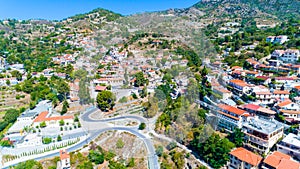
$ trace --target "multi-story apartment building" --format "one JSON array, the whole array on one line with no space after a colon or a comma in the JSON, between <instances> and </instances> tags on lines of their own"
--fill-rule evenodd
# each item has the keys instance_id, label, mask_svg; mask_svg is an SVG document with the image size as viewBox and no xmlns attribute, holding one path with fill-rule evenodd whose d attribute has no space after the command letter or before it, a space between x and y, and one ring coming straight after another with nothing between
<instances>
[{"instance_id":1,"label":"multi-story apartment building","mask_svg":"<svg viewBox=\"0 0 300 169\"><path fill-rule=\"evenodd\" d=\"M260 164L262 160L262 157L253 153L254 152L249 151L244 148L240 147L235 149L230 152L230 160L228 165L228 169L258 169Z\"/></svg>"},{"instance_id":2,"label":"multi-story apartment building","mask_svg":"<svg viewBox=\"0 0 300 169\"><path fill-rule=\"evenodd\" d=\"M224 129L228 131L232 131L236 128L241 128L242 126L242 122L244 117L245 118L249 116L249 113L244 110L231 106L223 104L219 104L218 106L220 109L217 116L219 121L218 126L219 129Z\"/></svg>"},{"instance_id":3,"label":"multi-story apartment building","mask_svg":"<svg viewBox=\"0 0 300 169\"><path fill-rule=\"evenodd\" d=\"M237 79L233 79L229 81L229 85L232 89L234 93L241 95L248 92L250 90L249 85L250 84L248 84L244 81Z\"/></svg>"},{"instance_id":4,"label":"multi-story apartment building","mask_svg":"<svg viewBox=\"0 0 300 169\"><path fill-rule=\"evenodd\" d=\"M276 112L270 109L253 104L246 104L240 107L245 110L251 114L253 116L261 116L265 118L268 118L273 119L275 116Z\"/></svg>"},{"instance_id":5,"label":"multi-story apartment building","mask_svg":"<svg viewBox=\"0 0 300 169\"><path fill-rule=\"evenodd\" d=\"M287 49L287 51L286 49L284 53L280 58L280 60L284 61L282 62L291 63L296 63L298 60L300 55L299 50L293 49Z\"/></svg>"},{"instance_id":6,"label":"multi-story apartment building","mask_svg":"<svg viewBox=\"0 0 300 169\"><path fill-rule=\"evenodd\" d=\"M245 120L247 121L243 121L243 125L242 130L245 134L245 139L244 143L246 147L247 147L255 152L257 152L260 154L267 154L270 150L271 147L283 136L283 132L284 126L280 123L274 120L267 120L263 118L259 118L258 116L254 117L250 117Z\"/></svg>"},{"instance_id":7,"label":"multi-story apartment building","mask_svg":"<svg viewBox=\"0 0 300 169\"><path fill-rule=\"evenodd\" d=\"M290 133L280 142L276 145L277 147L277 151L284 153L289 155L295 159L300 160L300 135L296 135L292 133Z\"/></svg>"}]
</instances>

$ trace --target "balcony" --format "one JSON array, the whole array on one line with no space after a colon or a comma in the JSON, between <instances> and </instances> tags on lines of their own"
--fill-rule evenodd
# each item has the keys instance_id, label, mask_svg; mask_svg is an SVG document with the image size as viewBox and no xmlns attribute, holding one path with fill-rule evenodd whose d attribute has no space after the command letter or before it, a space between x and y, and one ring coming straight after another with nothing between
<instances>
[{"instance_id":1,"label":"balcony","mask_svg":"<svg viewBox=\"0 0 300 169\"><path fill-rule=\"evenodd\" d=\"M281 147L290 151L296 152L296 153L300 154L300 147L298 147L292 146L292 147L289 145L281 141L282 142L277 143L277 146L280 147Z\"/></svg>"}]
</instances>

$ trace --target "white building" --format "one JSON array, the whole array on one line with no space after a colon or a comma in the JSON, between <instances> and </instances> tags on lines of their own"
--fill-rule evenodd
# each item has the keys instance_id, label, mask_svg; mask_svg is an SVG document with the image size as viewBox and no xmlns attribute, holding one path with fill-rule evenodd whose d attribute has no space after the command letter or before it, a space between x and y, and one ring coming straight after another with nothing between
<instances>
[{"instance_id":1,"label":"white building","mask_svg":"<svg viewBox=\"0 0 300 169\"><path fill-rule=\"evenodd\" d=\"M245 134L245 140L244 142L245 146L257 153L262 154L267 154L270 150L271 146L272 148L280 138L283 137L283 132L284 126L280 123L274 120L267 120L262 118L258 118L258 116L254 117L250 117L245 122L244 120L242 130Z\"/></svg>"},{"instance_id":2,"label":"white building","mask_svg":"<svg viewBox=\"0 0 300 169\"><path fill-rule=\"evenodd\" d=\"M281 36L276 36L274 39L273 43L277 43L282 44L286 42L287 40L288 42L288 36L284 35L279 35Z\"/></svg>"},{"instance_id":3,"label":"white building","mask_svg":"<svg viewBox=\"0 0 300 169\"><path fill-rule=\"evenodd\" d=\"M60 150L60 161L58 161L57 165L57 169L69 169L71 167L70 162L70 155L65 151L67 150Z\"/></svg>"},{"instance_id":4,"label":"white building","mask_svg":"<svg viewBox=\"0 0 300 169\"><path fill-rule=\"evenodd\" d=\"M293 49L287 49L288 50L285 50L284 54L281 56L280 60L284 61L282 62L291 63L296 63L298 60L300 55L299 50Z\"/></svg>"},{"instance_id":5,"label":"white building","mask_svg":"<svg viewBox=\"0 0 300 169\"><path fill-rule=\"evenodd\" d=\"M240 147L235 149L230 152L230 161L228 165L228 169L258 169L259 167L260 162L262 161L262 157L253 153L253 152L247 150L244 148Z\"/></svg>"},{"instance_id":6,"label":"white building","mask_svg":"<svg viewBox=\"0 0 300 169\"><path fill-rule=\"evenodd\" d=\"M243 117L245 117L249 116L249 113L244 110L239 109L235 107L223 104L219 104L218 107L222 110L220 111L219 111L217 116L219 120L218 127L220 129L224 129L229 131L233 131L236 128L241 128L242 126L242 121Z\"/></svg>"},{"instance_id":7,"label":"white building","mask_svg":"<svg viewBox=\"0 0 300 169\"><path fill-rule=\"evenodd\" d=\"M51 126L55 127L59 126L59 122L62 120L66 123L70 123L71 125L74 121L74 116L51 116L51 113L47 111L43 111L45 112L42 112L37 116L33 122L33 126L35 127L40 125L40 123L45 122L47 126Z\"/></svg>"},{"instance_id":8,"label":"white building","mask_svg":"<svg viewBox=\"0 0 300 169\"><path fill-rule=\"evenodd\" d=\"M281 152L285 154L287 154L298 160L300 160L300 135L296 135L292 133L291 133L287 135L281 142L277 144L277 151Z\"/></svg>"},{"instance_id":9,"label":"white building","mask_svg":"<svg viewBox=\"0 0 300 169\"><path fill-rule=\"evenodd\" d=\"M21 142L19 142L16 144L16 148L27 147L31 147L38 146L43 144L42 141L42 137L37 134L33 133L35 134L28 134L23 138Z\"/></svg>"}]
</instances>

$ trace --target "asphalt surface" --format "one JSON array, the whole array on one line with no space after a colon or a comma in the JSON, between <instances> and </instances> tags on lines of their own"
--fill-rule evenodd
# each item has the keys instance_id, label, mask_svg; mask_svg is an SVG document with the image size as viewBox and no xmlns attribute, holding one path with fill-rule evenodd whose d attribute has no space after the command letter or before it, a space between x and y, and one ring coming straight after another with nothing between
<instances>
[{"instance_id":1,"label":"asphalt surface","mask_svg":"<svg viewBox=\"0 0 300 169\"><path fill-rule=\"evenodd\" d=\"M102 133L108 131L112 130L125 131L129 132L142 139L146 146L148 153L148 167L151 169L157 169L161 168L159 163L158 158L155 152L155 149L150 139L148 138L144 135L139 132L138 127L106 127L106 128L98 130L94 130L90 131L91 135L91 139L86 141L84 144L86 144L95 138ZM137 121L146 123L147 120L144 118L139 116L131 115L120 116L106 119L91 119L90 116L93 113L98 109L94 107L92 108L91 108L83 114L80 117L82 121L94 123L96 122L100 122L104 123L121 120L128 119L132 119L137 120ZM78 149L80 148L74 147L77 149L73 149L73 147L69 150L68 148L68 152L74 151Z\"/></svg>"}]
</instances>

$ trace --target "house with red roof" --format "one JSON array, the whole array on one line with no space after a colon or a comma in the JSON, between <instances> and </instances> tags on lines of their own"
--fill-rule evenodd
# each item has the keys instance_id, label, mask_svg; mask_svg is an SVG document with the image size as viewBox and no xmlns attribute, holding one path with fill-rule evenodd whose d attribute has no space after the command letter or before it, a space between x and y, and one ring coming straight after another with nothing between
<instances>
[{"instance_id":1,"label":"house with red roof","mask_svg":"<svg viewBox=\"0 0 300 169\"><path fill-rule=\"evenodd\" d=\"M252 104L246 104L240 107L245 110L251 114L253 116L260 115L258 116L263 116L269 118L274 118L276 113L276 112L270 109L262 107L258 105Z\"/></svg>"},{"instance_id":2,"label":"house with red roof","mask_svg":"<svg viewBox=\"0 0 300 169\"><path fill-rule=\"evenodd\" d=\"M67 152L66 150L60 150L60 160L57 164L57 169L67 169L71 168L70 157L70 156Z\"/></svg>"},{"instance_id":3,"label":"house with red roof","mask_svg":"<svg viewBox=\"0 0 300 169\"><path fill-rule=\"evenodd\" d=\"M95 91L98 92L104 91L108 89L107 88L106 86L102 86L98 85L95 87Z\"/></svg>"},{"instance_id":4,"label":"house with red roof","mask_svg":"<svg viewBox=\"0 0 300 169\"><path fill-rule=\"evenodd\" d=\"M228 105L224 104L219 104L218 106L220 110L217 115L218 119L219 119L218 128L220 129L224 129L229 131L233 131L236 128L241 128L242 126L242 120L243 118L247 118L249 115L249 113L244 110Z\"/></svg>"},{"instance_id":5,"label":"house with red roof","mask_svg":"<svg viewBox=\"0 0 300 169\"><path fill-rule=\"evenodd\" d=\"M35 127L40 125L40 123L45 122L48 127L50 125L57 126L59 125L59 121L63 120L66 123L73 123L74 121L74 116L51 116L51 113L47 112L49 111L46 111L42 112L35 118L33 122L33 126Z\"/></svg>"},{"instance_id":6,"label":"house with red roof","mask_svg":"<svg viewBox=\"0 0 300 169\"><path fill-rule=\"evenodd\" d=\"M260 63L255 59L251 58L249 58L245 61L248 63L254 68L257 69L258 68Z\"/></svg>"},{"instance_id":7,"label":"house with red roof","mask_svg":"<svg viewBox=\"0 0 300 169\"><path fill-rule=\"evenodd\" d=\"M287 90L275 90L271 93L273 93L273 97L275 98L284 99L288 99L289 97L290 92Z\"/></svg>"},{"instance_id":8,"label":"house with red roof","mask_svg":"<svg viewBox=\"0 0 300 169\"><path fill-rule=\"evenodd\" d=\"M297 162L292 160L290 156L277 151L276 151L271 154L272 155L267 156L263 162L262 167L262 169L298 169L300 168L300 164Z\"/></svg>"},{"instance_id":9,"label":"house with red roof","mask_svg":"<svg viewBox=\"0 0 300 169\"><path fill-rule=\"evenodd\" d=\"M279 102L276 106L276 107L279 111L281 109L288 110L298 110L296 111L300 110L300 106L289 99L286 99L286 100Z\"/></svg>"},{"instance_id":10,"label":"house with red roof","mask_svg":"<svg viewBox=\"0 0 300 169\"><path fill-rule=\"evenodd\" d=\"M233 79L229 81L229 86L232 88L233 92L238 94L241 95L248 92L250 90L249 86L251 86L245 82L245 81L237 79Z\"/></svg>"},{"instance_id":11,"label":"house with red roof","mask_svg":"<svg viewBox=\"0 0 300 169\"><path fill-rule=\"evenodd\" d=\"M221 86L215 87L213 85L213 92L214 92L218 94L223 98L221 99L227 99L231 97L232 96L232 92L228 90Z\"/></svg>"},{"instance_id":12,"label":"house with red roof","mask_svg":"<svg viewBox=\"0 0 300 169\"><path fill-rule=\"evenodd\" d=\"M244 148L240 147L235 149L230 152L230 161L228 165L228 168L233 169L258 169L261 162L263 158L259 155L255 154L252 152Z\"/></svg>"}]
</instances>

